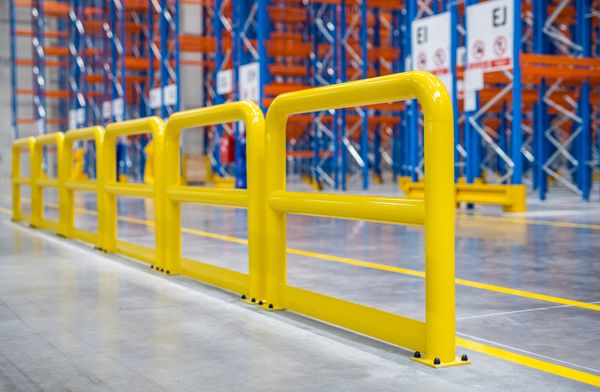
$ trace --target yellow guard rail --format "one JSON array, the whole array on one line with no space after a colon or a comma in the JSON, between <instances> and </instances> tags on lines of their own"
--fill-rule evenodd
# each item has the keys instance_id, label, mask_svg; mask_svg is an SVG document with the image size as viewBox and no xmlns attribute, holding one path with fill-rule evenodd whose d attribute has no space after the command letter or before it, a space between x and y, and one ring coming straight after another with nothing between
<instances>
[{"instance_id":1,"label":"yellow guard rail","mask_svg":"<svg viewBox=\"0 0 600 392\"><path fill-rule=\"evenodd\" d=\"M152 117L110 124L106 129L95 127L17 140L12 146L13 220L24 219L20 199L22 186L30 185L32 189L32 226L52 229L63 235L87 241L108 252L116 252L145 262L160 271L175 274L179 273L249 296L247 300L272 310L287 309L338 325L416 351L414 360L435 367L452 366L469 363L455 357L454 224L455 194L453 180L453 123L450 99L441 82L428 72L415 71L285 94L274 99L267 114L266 125L261 110L251 102L240 102L175 113L166 126L160 118ZM425 129L425 167L424 200L389 197L286 192L286 124L289 115L411 99L418 99L424 111ZM290 213L411 225L425 225L426 316L424 322L291 286L286 283L286 215ZM180 136L183 129L243 120L247 136L248 190L184 186L181 180ZM181 202L248 209L249 274L245 274L181 257ZM153 143L154 183L136 184L117 182L116 141L119 136L152 133ZM117 196L150 199L154 202L155 249L122 241L117 238ZM95 140L97 151L97 178L96 182L70 180L73 169L73 143L77 140ZM74 228L74 191L96 192L98 207L98 234ZM43 215L43 191L45 187L57 187L59 195L59 222L47 221ZM58 155L58 177L49 179L42 175L43 147L56 143ZM21 176L20 152L28 148L31 154L30 177Z\"/></svg>"},{"instance_id":2,"label":"yellow guard rail","mask_svg":"<svg viewBox=\"0 0 600 392\"><path fill-rule=\"evenodd\" d=\"M104 170L102 158L102 152L105 130L103 127L97 126L68 131L64 136L62 163L63 167L64 189L64 201L61 206L64 210L64 235L68 238L73 238L90 243L101 249L103 248L104 228L104 207L104 199L101 195L104 188ZM74 152L73 148L75 141L94 140L96 149L96 181L78 180L74 180L72 175L74 170ZM74 195L75 191L90 192L95 193L97 198L97 234L87 230L76 228L74 224L75 214Z\"/></svg>"},{"instance_id":3,"label":"yellow guard rail","mask_svg":"<svg viewBox=\"0 0 600 392\"><path fill-rule=\"evenodd\" d=\"M31 224L32 220L32 216L23 214L21 199L21 191L23 186L28 186L32 189L31 163L29 167L30 174L24 178L21 173L21 151L26 150L29 155L30 163L34 152L35 137L28 137L15 140L12 145L11 151L12 161L11 177L12 185L12 219L15 221L25 221Z\"/></svg>"},{"instance_id":4,"label":"yellow guard rail","mask_svg":"<svg viewBox=\"0 0 600 392\"><path fill-rule=\"evenodd\" d=\"M277 97L272 103L266 116L266 202L267 256L266 307L270 309L288 309L375 337L416 351L414 360L435 367L453 366L468 363L455 357L455 313L454 228L455 210L453 172L453 116L451 102L446 90L439 79L426 72L415 71L284 94ZM285 131L289 115L417 98L424 112L425 136L425 200L416 200L387 197L286 192ZM302 214L410 225L425 224L426 318L423 322L287 285L286 280L286 217L288 213Z\"/></svg>"},{"instance_id":5,"label":"yellow guard rail","mask_svg":"<svg viewBox=\"0 0 600 392\"><path fill-rule=\"evenodd\" d=\"M163 201L164 201L163 147L165 126L163 121L156 116L109 124L106 129L102 151L102 162L104 169L105 184L102 194L98 196L103 198L105 222L104 250L110 253L120 253L129 257L141 260L164 272L164 256L165 218ZM151 133L155 148L154 161L156 178L154 184L117 183L116 142L118 136L139 134ZM117 239L117 196L150 199L154 201L154 210L155 250L141 245L134 244Z\"/></svg>"},{"instance_id":6,"label":"yellow guard rail","mask_svg":"<svg viewBox=\"0 0 600 392\"><path fill-rule=\"evenodd\" d=\"M166 127L165 144L165 157L166 171L165 176L167 229L166 234L166 270L172 273L181 273L248 296L253 304L263 298L264 254L263 184L264 136L264 116L256 104L244 101L179 112L170 117ZM201 127L237 121L243 121L245 127L247 144L247 190L235 189L184 186L181 182L181 169L180 136L183 129L193 127ZM181 257L181 215L180 206L182 202L227 207L248 208L248 275L227 269Z\"/></svg>"},{"instance_id":7,"label":"yellow guard rail","mask_svg":"<svg viewBox=\"0 0 600 392\"><path fill-rule=\"evenodd\" d=\"M63 166L61 157L62 157L64 133L57 132L36 137L33 147L33 153L31 159L31 204L32 218L31 225L37 228L47 228L56 232L60 235L64 236L64 217L63 215L65 210L62 206L65 200L63 182L64 177L62 174ZM57 190L59 203L59 217L57 221L46 219L44 211L44 188L54 188ZM44 146L55 145L57 150L57 174L56 178L48 178L43 171L43 164Z\"/></svg>"}]
</instances>

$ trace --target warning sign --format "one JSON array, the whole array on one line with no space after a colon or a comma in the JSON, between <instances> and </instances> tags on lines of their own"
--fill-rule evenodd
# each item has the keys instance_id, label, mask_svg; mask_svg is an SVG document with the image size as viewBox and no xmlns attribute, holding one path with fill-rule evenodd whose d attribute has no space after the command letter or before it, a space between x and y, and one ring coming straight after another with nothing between
<instances>
[{"instance_id":1,"label":"warning sign","mask_svg":"<svg viewBox=\"0 0 600 392\"><path fill-rule=\"evenodd\" d=\"M446 12L413 21L411 26L412 30L412 62L415 70L424 70L435 74L442 82L450 94L452 94L452 77L450 63L451 33L450 18L450 13Z\"/></svg>"},{"instance_id":2,"label":"warning sign","mask_svg":"<svg viewBox=\"0 0 600 392\"><path fill-rule=\"evenodd\" d=\"M450 39L451 35L450 24L450 13L447 12L424 18L418 19L412 22L412 48L414 69L428 71L439 76L450 72L450 48L451 44Z\"/></svg>"},{"instance_id":3,"label":"warning sign","mask_svg":"<svg viewBox=\"0 0 600 392\"><path fill-rule=\"evenodd\" d=\"M468 68L472 69L476 68L481 69L485 72L512 69L513 59L512 53L513 49L514 15L513 0L492 0L467 7L467 60Z\"/></svg>"},{"instance_id":4,"label":"warning sign","mask_svg":"<svg viewBox=\"0 0 600 392\"><path fill-rule=\"evenodd\" d=\"M240 100L249 100L258 103L260 99L260 68L258 62L255 62L246 64L239 67L239 96Z\"/></svg>"}]
</instances>

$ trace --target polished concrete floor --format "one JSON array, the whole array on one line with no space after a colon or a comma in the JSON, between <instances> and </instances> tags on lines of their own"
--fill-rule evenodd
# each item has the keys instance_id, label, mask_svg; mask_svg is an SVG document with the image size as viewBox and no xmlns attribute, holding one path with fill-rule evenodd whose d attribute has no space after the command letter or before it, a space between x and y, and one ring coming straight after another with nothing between
<instances>
[{"instance_id":1,"label":"polished concrete floor","mask_svg":"<svg viewBox=\"0 0 600 392\"><path fill-rule=\"evenodd\" d=\"M286 312L266 313L240 303L236 296L184 278L158 276L144 265L118 257L101 254L86 246L14 224L4 214L0 219L0 390L245 390L274 391L369 390L593 390L591 385L517 364L460 347L474 361L472 366L435 370L410 362L408 352ZM532 199L528 214L502 216L496 207L462 211L457 219L457 337L598 377L600 373L600 311L585 306L600 303L600 202L582 203L572 196L559 194L543 204ZM423 271L423 232L415 228L290 215L288 222L288 281L293 285L419 319L424 318L424 280L401 271ZM187 257L246 272L247 247L237 239L246 239L246 211L187 205L183 206L183 253ZM152 227L143 223L152 216L152 205L142 200L123 199L120 204L119 237L136 243L152 245ZM78 199L77 225L90 229L94 227L95 200L90 194ZM51 202L46 215L53 216L57 213ZM576 301L573 306L559 302L566 299ZM225 236L215 240L212 232ZM536 294L551 296L542 300ZM5 197L0 206L8 205Z\"/></svg>"}]
</instances>

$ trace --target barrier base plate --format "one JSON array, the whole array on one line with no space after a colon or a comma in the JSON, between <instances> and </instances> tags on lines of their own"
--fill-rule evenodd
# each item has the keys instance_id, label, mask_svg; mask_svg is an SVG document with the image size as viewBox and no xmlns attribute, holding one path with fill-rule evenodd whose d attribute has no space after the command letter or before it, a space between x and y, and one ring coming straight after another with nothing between
<instances>
[{"instance_id":1,"label":"barrier base plate","mask_svg":"<svg viewBox=\"0 0 600 392\"><path fill-rule=\"evenodd\" d=\"M434 358L430 358L425 356L419 358L411 357L411 360L434 368L442 368L459 366L472 364L470 360L463 361L460 357L456 357L454 361L448 362L443 362L439 364L434 364Z\"/></svg>"}]
</instances>

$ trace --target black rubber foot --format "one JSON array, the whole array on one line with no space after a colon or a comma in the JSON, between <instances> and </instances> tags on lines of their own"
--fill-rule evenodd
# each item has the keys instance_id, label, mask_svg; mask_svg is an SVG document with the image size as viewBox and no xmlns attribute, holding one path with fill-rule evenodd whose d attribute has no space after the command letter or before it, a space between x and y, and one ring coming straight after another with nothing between
<instances>
[{"instance_id":1,"label":"black rubber foot","mask_svg":"<svg viewBox=\"0 0 600 392\"><path fill-rule=\"evenodd\" d=\"M465 362L469 360L467 355L465 354L464 353L461 357L461 361L465 361Z\"/></svg>"},{"instance_id":2,"label":"black rubber foot","mask_svg":"<svg viewBox=\"0 0 600 392\"><path fill-rule=\"evenodd\" d=\"M269 304L268 307L269 309L273 309L274 308L273 304Z\"/></svg>"},{"instance_id":3,"label":"black rubber foot","mask_svg":"<svg viewBox=\"0 0 600 392\"><path fill-rule=\"evenodd\" d=\"M241 299L244 300L248 299L247 298L246 295L241 295Z\"/></svg>"},{"instance_id":4,"label":"black rubber foot","mask_svg":"<svg viewBox=\"0 0 600 392\"><path fill-rule=\"evenodd\" d=\"M149 267L152 269L154 269L154 266L152 265Z\"/></svg>"},{"instance_id":5,"label":"black rubber foot","mask_svg":"<svg viewBox=\"0 0 600 392\"><path fill-rule=\"evenodd\" d=\"M263 301L261 299L258 303L259 306L262 306L263 305Z\"/></svg>"},{"instance_id":6,"label":"black rubber foot","mask_svg":"<svg viewBox=\"0 0 600 392\"><path fill-rule=\"evenodd\" d=\"M170 274L170 271L168 270L166 270L166 274Z\"/></svg>"},{"instance_id":7,"label":"black rubber foot","mask_svg":"<svg viewBox=\"0 0 600 392\"><path fill-rule=\"evenodd\" d=\"M159 270L162 272L164 272L164 269L162 268Z\"/></svg>"},{"instance_id":8,"label":"black rubber foot","mask_svg":"<svg viewBox=\"0 0 600 392\"><path fill-rule=\"evenodd\" d=\"M255 303L256 301L255 297L254 299L253 297L251 300L252 303Z\"/></svg>"},{"instance_id":9,"label":"black rubber foot","mask_svg":"<svg viewBox=\"0 0 600 392\"><path fill-rule=\"evenodd\" d=\"M413 356L415 358L421 358L421 353L418 351L416 351Z\"/></svg>"},{"instance_id":10,"label":"black rubber foot","mask_svg":"<svg viewBox=\"0 0 600 392\"><path fill-rule=\"evenodd\" d=\"M440 359L439 358L435 358L433 364L436 365L440 365L441 363Z\"/></svg>"}]
</instances>

